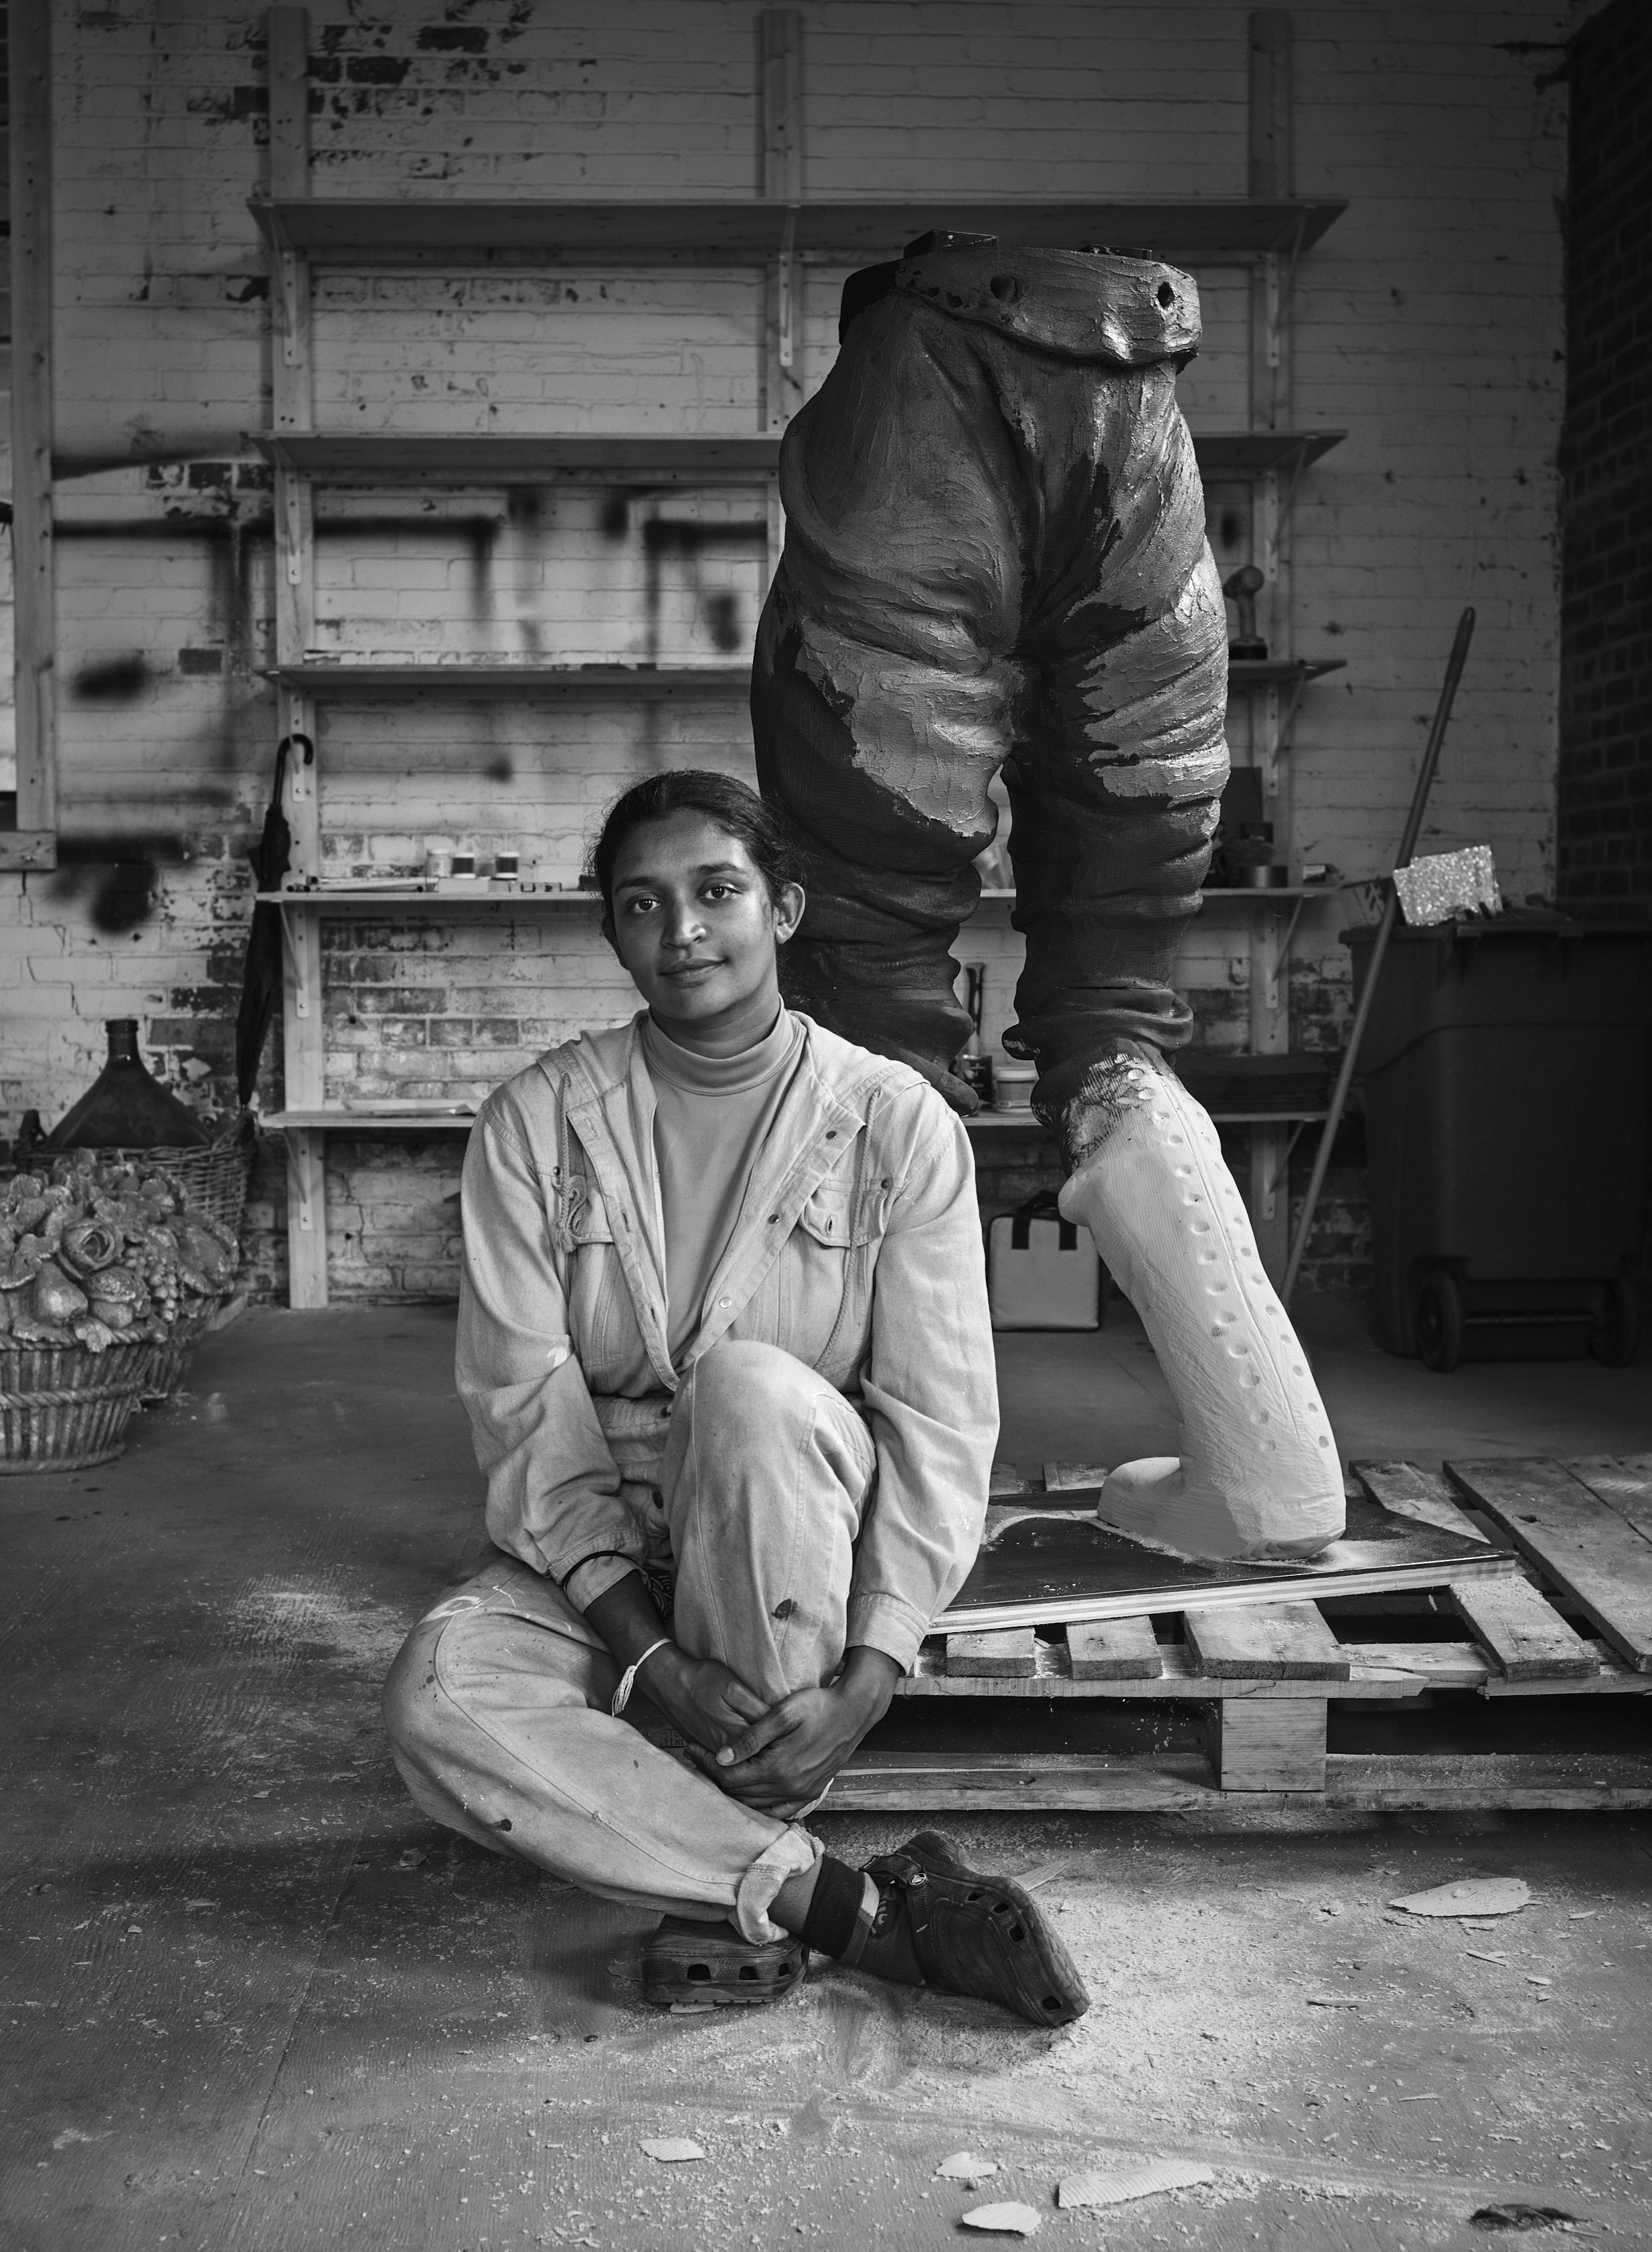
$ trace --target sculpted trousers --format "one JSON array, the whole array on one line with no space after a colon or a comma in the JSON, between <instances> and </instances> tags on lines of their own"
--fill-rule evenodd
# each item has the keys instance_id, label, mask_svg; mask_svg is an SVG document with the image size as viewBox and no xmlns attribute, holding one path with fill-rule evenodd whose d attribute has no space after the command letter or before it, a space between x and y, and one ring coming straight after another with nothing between
<instances>
[{"instance_id":1,"label":"sculpted trousers","mask_svg":"<svg viewBox=\"0 0 1652 2252\"><path fill-rule=\"evenodd\" d=\"M1053 1122L1121 1036L1175 1050L1190 1038L1190 1015L1169 983L1178 942L1197 907L1224 780L1226 629L1190 439L1175 400L1176 358L1131 365L1081 350L1103 266L1066 253L1006 251L985 256L992 298L1014 304L1020 336L943 309L949 291L897 286L852 319L833 371L788 429L780 459L786 546L758 632L752 712L760 783L805 850L808 909L781 964L789 998L845 1036L913 1062L940 1084L968 1032L947 950L980 893L974 862L997 827L989 785L1002 766L1012 812L1017 925L1028 942L1010 1046L1038 1060L1038 1109ZM975 261L908 261L902 276L967 277Z\"/></svg>"},{"instance_id":2,"label":"sculpted trousers","mask_svg":"<svg viewBox=\"0 0 1652 2252\"><path fill-rule=\"evenodd\" d=\"M810 1868L821 1849L804 1831L746 1808L634 1724L652 1713L640 1685L621 1719L608 1713L621 1669L555 1584L503 1554L419 1623L398 1657L385 1687L385 1713L397 1765L414 1799L429 1816L492 1850L515 1853L603 1897L709 1921L732 1917L751 1940L777 1936L766 1910L787 1876ZM871 1490L877 1458L869 1433L850 1403L804 1364L767 1345L725 1342L698 1362L677 1394L659 1490L677 1563L673 1637L690 1656L720 1659L768 1702L830 1678L843 1659L854 1541Z\"/></svg>"}]
</instances>

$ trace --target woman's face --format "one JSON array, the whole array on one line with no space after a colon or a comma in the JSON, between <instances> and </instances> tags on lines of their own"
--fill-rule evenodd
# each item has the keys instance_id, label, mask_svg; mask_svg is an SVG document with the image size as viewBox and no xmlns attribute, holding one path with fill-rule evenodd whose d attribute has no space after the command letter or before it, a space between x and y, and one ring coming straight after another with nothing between
<instances>
[{"instance_id":1,"label":"woman's face","mask_svg":"<svg viewBox=\"0 0 1652 2252\"><path fill-rule=\"evenodd\" d=\"M684 810L649 821L632 831L620 849L614 872L612 907L615 949L663 1032L684 1046L708 1054L737 1053L766 1035L780 1006L775 951L796 929L804 899L796 885L785 887L776 905L745 845L703 813Z\"/></svg>"}]
</instances>

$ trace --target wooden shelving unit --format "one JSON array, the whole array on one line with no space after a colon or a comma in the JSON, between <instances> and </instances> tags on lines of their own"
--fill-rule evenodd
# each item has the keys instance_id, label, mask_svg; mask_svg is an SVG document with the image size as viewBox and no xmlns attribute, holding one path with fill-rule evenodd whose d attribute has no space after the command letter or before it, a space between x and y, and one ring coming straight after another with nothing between
<instances>
[{"instance_id":1,"label":"wooden shelving unit","mask_svg":"<svg viewBox=\"0 0 1652 2252\"><path fill-rule=\"evenodd\" d=\"M665 437L544 434L287 434L267 431L250 434L250 441L278 470L317 482L378 487L437 483L454 488L533 483L545 485L767 486L777 474L780 435L742 438L714 434ZM1319 459L1342 441L1344 432L1194 432L1194 448L1202 476L1211 480L1246 478L1270 472L1291 474Z\"/></svg>"},{"instance_id":2,"label":"wooden shelving unit","mask_svg":"<svg viewBox=\"0 0 1652 2252\"><path fill-rule=\"evenodd\" d=\"M1098 244L1201 265L1246 264L1264 255L1295 256L1315 243L1347 207L1344 203L1207 198L1180 201L1006 199L977 203L872 199L833 203L763 198L695 201L386 200L284 196L251 200L249 208L273 254L292 254L316 266L375 268L447 265L758 267L785 254L815 262L863 264L898 254L903 246L934 227L996 235L1003 243L1078 247Z\"/></svg>"},{"instance_id":3,"label":"wooden shelving unit","mask_svg":"<svg viewBox=\"0 0 1652 2252\"><path fill-rule=\"evenodd\" d=\"M1244 430L1195 433L1195 452L1206 479L1251 480L1260 496L1260 560L1277 580L1279 532L1297 481L1343 434L1291 427L1281 367L1289 276L1345 205L1261 192L1246 198L809 202L802 196L795 73L784 10L767 27L763 85L764 194L731 200L341 199L311 196L304 11L282 5L269 10L270 192L250 205L272 261L272 425L252 440L274 470L278 730L315 743L316 707L326 701L447 699L654 702L741 698L750 685L746 665L658 668L494 663L383 664L321 658L315 643L314 488L589 486L755 488L764 492L770 570L782 535L775 481L781 438L802 394L801 308L808 268L885 260L932 227L995 235L1007 245L1108 246L1186 265L1247 268L1271 377ZM326 432L314 427L313 269L422 268L746 268L760 279L758 428L744 434ZM456 1130L466 1119L440 1107L351 1111L324 1102L320 928L327 915L553 910L591 903L580 893L429 893L362 886L284 892L286 1107L269 1121L287 1136L291 1303L316 1307L327 1303L323 1147L328 1131ZM1265 698L1276 751L1303 685L1333 667L1284 659L1233 668L1232 692ZM298 883L322 875L321 769L312 759L290 764L288 806Z\"/></svg>"},{"instance_id":4,"label":"wooden shelving unit","mask_svg":"<svg viewBox=\"0 0 1652 2252\"><path fill-rule=\"evenodd\" d=\"M287 691L321 701L406 701L421 697L451 699L582 702L687 702L741 699L750 694L750 665L672 667L634 665L550 665L523 663L370 663L316 661L274 668L270 676Z\"/></svg>"},{"instance_id":5,"label":"wooden shelving unit","mask_svg":"<svg viewBox=\"0 0 1652 2252\"><path fill-rule=\"evenodd\" d=\"M281 473L317 482L385 488L408 483L450 487L518 484L766 487L777 473L779 436L759 436L461 433L440 434L391 432L329 434L270 431L251 434L250 441Z\"/></svg>"}]
</instances>

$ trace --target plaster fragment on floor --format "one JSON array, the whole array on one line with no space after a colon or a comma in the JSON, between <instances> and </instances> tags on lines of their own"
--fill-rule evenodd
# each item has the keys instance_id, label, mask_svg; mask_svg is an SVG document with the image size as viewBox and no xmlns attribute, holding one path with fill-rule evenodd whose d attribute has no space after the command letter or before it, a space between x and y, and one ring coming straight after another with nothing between
<instances>
[{"instance_id":1,"label":"plaster fragment on floor","mask_svg":"<svg viewBox=\"0 0 1652 2252\"><path fill-rule=\"evenodd\" d=\"M1212 2168L1193 2162L1177 2159L1154 2159L1116 2169L1096 2169L1062 2179L1058 2191L1058 2202L1062 2208L1121 2204L1171 2190L1205 2185L1216 2179Z\"/></svg>"},{"instance_id":2,"label":"plaster fragment on floor","mask_svg":"<svg viewBox=\"0 0 1652 2252\"><path fill-rule=\"evenodd\" d=\"M961 2216L961 2226L980 2231L1027 2236L1036 2232L1041 2224L1040 2216L1031 2207L1017 2202L1006 2202L976 2207Z\"/></svg>"},{"instance_id":3,"label":"plaster fragment on floor","mask_svg":"<svg viewBox=\"0 0 1652 2252\"><path fill-rule=\"evenodd\" d=\"M1391 1901L1388 1905L1417 1917L1456 1917L1505 1915L1517 1913L1530 1904L1532 1896L1525 1881L1516 1877L1458 1880Z\"/></svg>"},{"instance_id":4,"label":"plaster fragment on floor","mask_svg":"<svg viewBox=\"0 0 1652 2252\"><path fill-rule=\"evenodd\" d=\"M935 2169L935 2178L961 2180L972 2185L992 2178L998 2171L997 2162L976 2156L967 2151L959 2151L943 2159Z\"/></svg>"}]
</instances>

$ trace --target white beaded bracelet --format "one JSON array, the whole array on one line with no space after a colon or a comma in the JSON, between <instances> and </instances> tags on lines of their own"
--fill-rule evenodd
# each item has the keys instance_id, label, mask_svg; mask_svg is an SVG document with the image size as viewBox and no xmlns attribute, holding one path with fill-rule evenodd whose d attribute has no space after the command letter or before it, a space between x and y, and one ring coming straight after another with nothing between
<instances>
[{"instance_id":1,"label":"white beaded bracelet","mask_svg":"<svg viewBox=\"0 0 1652 2252\"><path fill-rule=\"evenodd\" d=\"M647 1649L625 1670L611 1704L611 1716L619 1717L624 1713L637 1675L642 1665L660 1649L670 1645L672 1638L669 1636L663 1636Z\"/></svg>"}]
</instances>

